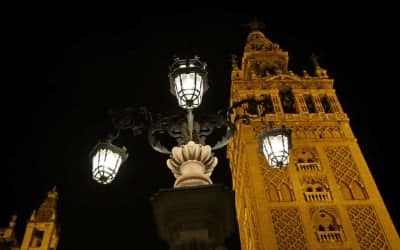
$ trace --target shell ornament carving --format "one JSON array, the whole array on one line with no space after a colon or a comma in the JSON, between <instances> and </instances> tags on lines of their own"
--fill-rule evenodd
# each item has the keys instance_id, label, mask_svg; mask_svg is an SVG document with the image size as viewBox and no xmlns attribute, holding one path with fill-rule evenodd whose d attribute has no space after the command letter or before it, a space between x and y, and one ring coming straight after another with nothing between
<instances>
[{"instance_id":1,"label":"shell ornament carving","mask_svg":"<svg viewBox=\"0 0 400 250\"><path fill-rule=\"evenodd\" d=\"M174 175L176 179L174 187L192 186L212 184L210 177L214 168L218 162L217 158L213 155L211 147L208 145L197 144L190 140L187 144L177 147L173 147L170 159L167 160L167 165Z\"/></svg>"}]
</instances>

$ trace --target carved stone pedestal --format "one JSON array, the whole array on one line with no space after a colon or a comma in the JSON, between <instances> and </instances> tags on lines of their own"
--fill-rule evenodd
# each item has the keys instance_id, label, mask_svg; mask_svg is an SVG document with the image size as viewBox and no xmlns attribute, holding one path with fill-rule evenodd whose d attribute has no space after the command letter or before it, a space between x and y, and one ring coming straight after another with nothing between
<instances>
[{"instance_id":1,"label":"carved stone pedestal","mask_svg":"<svg viewBox=\"0 0 400 250\"><path fill-rule=\"evenodd\" d=\"M190 250L194 249L209 250L221 250L226 249L225 244L225 240L232 235L235 230L235 219L234 194L232 190L222 185L204 185L161 190L151 197L151 203L153 210L158 233L160 238L168 243L171 250Z\"/></svg>"}]
</instances>

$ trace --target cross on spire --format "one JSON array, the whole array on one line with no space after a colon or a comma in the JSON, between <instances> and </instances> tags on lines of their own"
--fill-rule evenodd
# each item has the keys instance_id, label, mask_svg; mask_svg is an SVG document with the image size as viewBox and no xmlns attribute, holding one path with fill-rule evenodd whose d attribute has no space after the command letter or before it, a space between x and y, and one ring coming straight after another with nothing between
<instances>
[{"instance_id":1,"label":"cross on spire","mask_svg":"<svg viewBox=\"0 0 400 250\"><path fill-rule=\"evenodd\" d=\"M247 24L250 29L251 32L256 31L260 31L265 28L265 24L257 19L257 17L254 17L254 20L250 22Z\"/></svg>"}]
</instances>

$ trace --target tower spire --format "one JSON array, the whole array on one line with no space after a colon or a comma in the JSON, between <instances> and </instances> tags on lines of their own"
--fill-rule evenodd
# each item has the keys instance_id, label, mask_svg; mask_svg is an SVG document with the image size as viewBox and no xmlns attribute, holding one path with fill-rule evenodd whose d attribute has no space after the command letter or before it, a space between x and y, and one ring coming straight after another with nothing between
<instances>
[{"instance_id":1,"label":"tower spire","mask_svg":"<svg viewBox=\"0 0 400 250\"><path fill-rule=\"evenodd\" d=\"M56 205L58 197L58 194L56 190L56 186L54 186L51 190L47 192L47 196L40 206L36 213L34 212L32 215L32 219L39 221L45 221L54 220L56 215Z\"/></svg>"},{"instance_id":2,"label":"tower spire","mask_svg":"<svg viewBox=\"0 0 400 250\"><path fill-rule=\"evenodd\" d=\"M267 38L261 30L266 26L256 18L247 24L251 31L248 35L242 60L242 77L246 79L252 79L261 78L274 75L285 74L288 72L288 52L282 50L278 44L271 41Z\"/></svg>"}]
</instances>

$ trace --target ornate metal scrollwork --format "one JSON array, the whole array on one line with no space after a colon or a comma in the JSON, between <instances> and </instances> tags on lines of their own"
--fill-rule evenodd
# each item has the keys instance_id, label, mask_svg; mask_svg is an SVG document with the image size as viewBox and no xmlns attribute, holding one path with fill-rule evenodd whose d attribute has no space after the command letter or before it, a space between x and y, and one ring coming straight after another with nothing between
<instances>
[{"instance_id":1,"label":"ornate metal scrollwork","mask_svg":"<svg viewBox=\"0 0 400 250\"><path fill-rule=\"evenodd\" d=\"M159 152L169 154L170 150L163 145L160 138L165 134L174 139L178 145L186 144L190 139L187 121L184 115L174 115L164 116L157 114L150 127L148 134L149 138L149 142L153 149ZM195 117L193 127L193 136L192 140L197 143L205 145L207 137L215 137L214 133L215 129L226 128L225 134L219 138L213 146L211 146L212 150L220 149L226 145L233 136L235 129L234 125L230 122L220 112L216 114L197 114Z\"/></svg>"},{"instance_id":2,"label":"ornate metal scrollwork","mask_svg":"<svg viewBox=\"0 0 400 250\"><path fill-rule=\"evenodd\" d=\"M108 114L111 116L113 127L119 131L122 130L131 129L134 136L142 134L143 132L151 121L151 115L146 107L139 107L137 108L126 108L123 110L115 112L111 110L108 111Z\"/></svg>"},{"instance_id":3,"label":"ornate metal scrollwork","mask_svg":"<svg viewBox=\"0 0 400 250\"><path fill-rule=\"evenodd\" d=\"M193 132L192 139L190 139L188 126L186 117L184 113L168 114L152 114L143 106L138 108L127 108L121 111L117 112L110 111L109 113L112 118L112 123L115 129L119 131L128 129L132 130L134 136L142 134L146 129L148 134L148 141L150 145L154 150L164 154L170 154L173 146L185 144L191 140L197 143L205 145L208 137L213 137L215 144L211 146L212 150L219 149L227 145L227 144L233 136L235 129L235 125L225 117L221 111L214 114L196 114L193 123ZM225 129L225 134L216 139L215 129Z\"/></svg>"}]
</instances>

